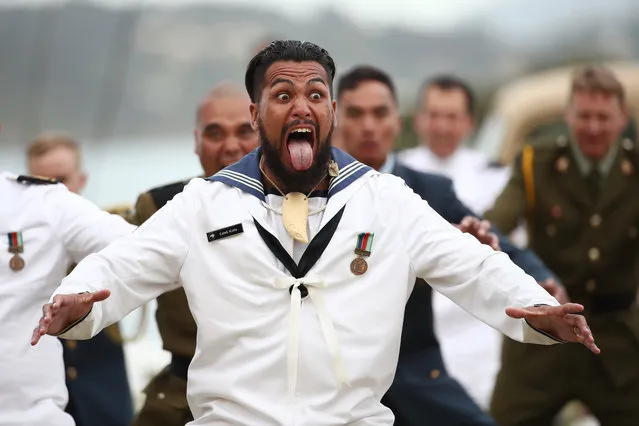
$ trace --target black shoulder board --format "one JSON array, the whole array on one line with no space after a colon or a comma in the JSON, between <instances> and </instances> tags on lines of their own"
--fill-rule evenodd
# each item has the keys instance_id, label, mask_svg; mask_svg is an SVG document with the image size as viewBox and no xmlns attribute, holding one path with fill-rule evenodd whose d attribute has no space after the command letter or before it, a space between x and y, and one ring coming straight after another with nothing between
<instances>
[{"instance_id":1,"label":"black shoulder board","mask_svg":"<svg viewBox=\"0 0 639 426\"><path fill-rule=\"evenodd\" d=\"M170 184L150 190L149 192L155 204L157 209L161 208L176 195L182 192L184 188L188 183L190 181L183 181Z\"/></svg>"},{"instance_id":2,"label":"black shoulder board","mask_svg":"<svg viewBox=\"0 0 639 426\"><path fill-rule=\"evenodd\" d=\"M503 168L506 166L499 161L495 160L490 162L487 164L487 167L491 169L499 168Z\"/></svg>"},{"instance_id":3,"label":"black shoulder board","mask_svg":"<svg viewBox=\"0 0 639 426\"><path fill-rule=\"evenodd\" d=\"M58 179L36 176L25 175L21 175L17 177L16 182L29 185L43 185L54 184L61 183Z\"/></svg>"}]
</instances>

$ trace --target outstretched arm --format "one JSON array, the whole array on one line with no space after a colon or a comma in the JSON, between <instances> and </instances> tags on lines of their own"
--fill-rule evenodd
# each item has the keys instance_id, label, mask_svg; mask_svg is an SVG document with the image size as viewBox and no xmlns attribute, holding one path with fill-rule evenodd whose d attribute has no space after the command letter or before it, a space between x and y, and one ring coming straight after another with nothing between
<instances>
[{"instance_id":1,"label":"outstretched arm","mask_svg":"<svg viewBox=\"0 0 639 426\"><path fill-rule=\"evenodd\" d=\"M583 317L575 314L583 310L582 305L568 304L562 306L503 253L494 251L471 236L462 233L440 216L407 186L393 190L402 199L396 204L403 206L400 210L401 222L408 252L415 274L426 281L435 289L481 320L516 340L530 343L551 344L561 341L582 342L594 352L598 351Z\"/></svg>"},{"instance_id":2,"label":"outstretched arm","mask_svg":"<svg viewBox=\"0 0 639 426\"><path fill-rule=\"evenodd\" d=\"M89 339L103 328L117 321L136 308L161 294L179 287L179 272L190 247L192 215L195 210L193 194L199 185L206 185L205 181L195 181L130 235L118 240L100 252L89 256L79 264L54 293L50 303L43 307L43 316L34 332L32 344L36 343L43 334L50 334L75 339Z\"/></svg>"}]
</instances>

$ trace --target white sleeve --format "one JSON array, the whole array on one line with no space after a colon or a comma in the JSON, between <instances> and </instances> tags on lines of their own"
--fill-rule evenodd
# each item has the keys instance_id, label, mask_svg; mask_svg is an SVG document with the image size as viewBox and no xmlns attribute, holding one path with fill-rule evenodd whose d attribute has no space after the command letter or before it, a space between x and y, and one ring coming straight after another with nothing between
<instances>
[{"instance_id":1,"label":"white sleeve","mask_svg":"<svg viewBox=\"0 0 639 426\"><path fill-rule=\"evenodd\" d=\"M540 304L555 306L560 305L554 298L538 285L536 281L511 261L507 255L478 242L476 238L455 228L438 214L420 197L399 180L393 191L398 200L396 205L400 206L400 223L411 265L416 276L428 282L432 288L450 299L475 317L513 339L522 342L542 344L553 344L559 341L529 326L525 320L509 318L505 313L506 307L522 307Z\"/></svg>"},{"instance_id":2,"label":"white sleeve","mask_svg":"<svg viewBox=\"0 0 639 426\"><path fill-rule=\"evenodd\" d=\"M98 252L117 239L133 232L135 227L127 222L120 216L106 212L84 198L67 190L65 186L59 185L46 193L44 204L54 219L53 229L72 261L76 264L89 255Z\"/></svg>"},{"instance_id":3,"label":"white sleeve","mask_svg":"<svg viewBox=\"0 0 639 426\"><path fill-rule=\"evenodd\" d=\"M89 256L77 265L70 275L65 278L53 294L73 294L107 289L111 290L111 296L102 302L95 303L89 315L60 336L73 339L87 339L92 337L105 327L116 322L135 309L165 292L179 288L179 276L182 265L189 251L194 212L191 193L198 188L195 181L158 211L134 232L116 241L98 253Z\"/></svg>"}]
</instances>

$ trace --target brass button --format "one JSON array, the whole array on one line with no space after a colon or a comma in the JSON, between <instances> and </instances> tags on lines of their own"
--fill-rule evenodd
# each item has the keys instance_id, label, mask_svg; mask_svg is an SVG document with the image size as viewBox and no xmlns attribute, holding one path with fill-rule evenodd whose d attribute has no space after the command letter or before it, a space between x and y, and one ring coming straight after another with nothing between
<instances>
[{"instance_id":1,"label":"brass button","mask_svg":"<svg viewBox=\"0 0 639 426\"><path fill-rule=\"evenodd\" d=\"M72 380L76 380L78 376L78 374L77 370L73 367L68 367L67 370L67 375L68 379Z\"/></svg>"},{"instance_id":2,"label":"brass button","mask_svg":"<svg viewBox=\"0 0 639 426\"><path fill-rule=\"evenodd\" d=\"M165 394L161 392L159 393L158 393L157 397L162 400L165 399Z\"/></svg>"},{"instance_id":3,"label":"brass button","mask_svg":"<svg viewBox=\"0 0 639 426\"><path fill-rule=\"evenodd\" d=\"M634 145L631 139L627 138L624 138L622 141L622 146L625 150L630 151L633 149Z\"/></svg>"},{"instance_id":4,"label":"brass button","mask_svg":"<svg viewBox=\"0 0 639 426\"><path fill-rule=\"evenodd\" d=\"M629 228L629 236L632 240L633 239L637 237L637 228L633 226Z\"/></svg>"},{"instance_id":5,"label":"brass button","mask_svg":"<svg viewBox=\"0 0 639 426\"><path fill-rule=\"evenodd\" d=\"M602 221L601 215L595 214L590 217L590 223L593 228L595 228L599 227Z\"/></svg>"},{"instance_id":6,"label":"brass button","mask_svg":"<svg viewBox=\"0 0 639 426\"><path fill-rule=\"evenodd\" d=\"M437 379L440 375L440 371L437 369L432 369L430 375L432 379Z\"/></svg>"},{"instance_id":7,"label":"brass button","mask_svg":"<svg viewBox=\"0 0 639 426\"><path fill-rule=\"evenodd\" d=\"M591 261L595 261L599 260L600 256L600 252L598 248L594 247L588 250L588 256Z\"/></svg>"},{"instance_id":8,"label":"brass button","mask_svg":"<svg viewBox=\"0 0 639 426\"><path fill-rule=\"evenodd\" d=\"M585 287L588 292L593 292L596 288L596 284L595 280L591 279L587 281Z\"/></svg>"},{"instance_id":9,"label":"brass button","mask_svg":"<svg viewBox=\"0 0 639 426\"><path fill-rule=\"evenodd\" d=\"M546 227L546 231L548 236L553 237L556 235L556 226L551 224Z\"/></svg>"},{"instance_id":10,"label":"brass button","mask_svg":"<svg viewBox=\"0 0 639 426\"><path fill-rule=\"evenodd\" d=\"M65 341L65 345L67 349L71 350L75 350L77 346L77 342L72 340L67 340L69 341Z\"/></svg>"}]
</instances>

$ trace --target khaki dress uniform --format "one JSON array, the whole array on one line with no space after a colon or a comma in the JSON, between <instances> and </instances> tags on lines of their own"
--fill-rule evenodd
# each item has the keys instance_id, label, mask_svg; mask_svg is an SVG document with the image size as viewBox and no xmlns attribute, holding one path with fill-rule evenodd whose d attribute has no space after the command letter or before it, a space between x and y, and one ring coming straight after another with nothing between
<instances>
[{"instance_id":1,"label":"khaki dress uniform","mask_svg":"<svg viewBox=\"0 0 639 426\"><path fill-rule=\"evenodd\" d=\"M491 210L484 216L505 233L511 232L523 217L527 221L530 247L560 279L566 288L572 301L582 304L597 342L602 352L596 356L579 345L561 345L550 347L521 344L505 338L502 354L502 368L498 376L491 406L492 414L501 426L547 426L567 401L575 399L583 401L604 426L635 426L639 424L639 312L636 301L639 278L639 149L629 138L615 145L598 165L592 165L565 134L557 139L526 146L516 161L511 179Z\"/></svg>"}]
</instances>

